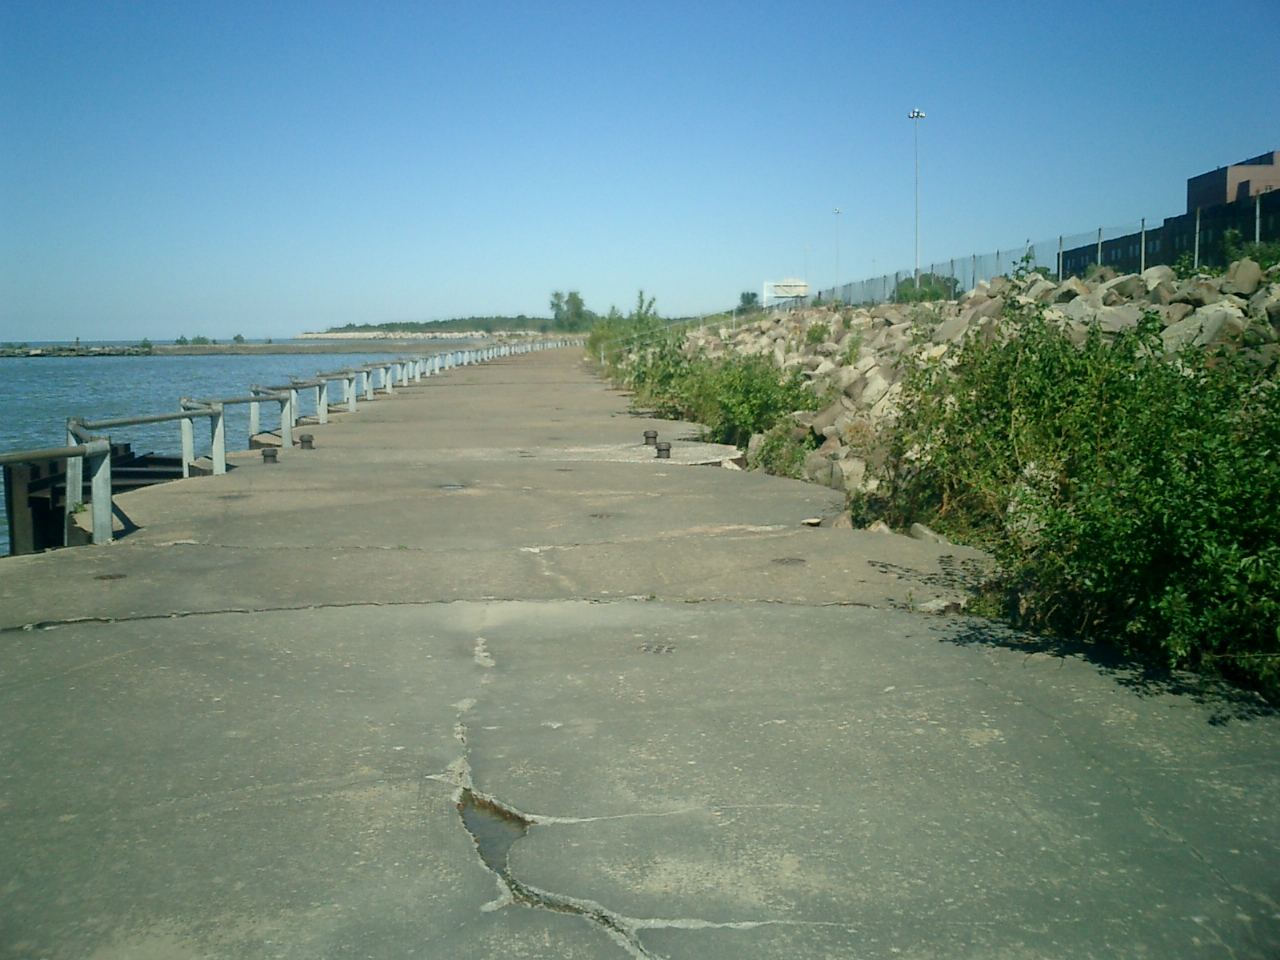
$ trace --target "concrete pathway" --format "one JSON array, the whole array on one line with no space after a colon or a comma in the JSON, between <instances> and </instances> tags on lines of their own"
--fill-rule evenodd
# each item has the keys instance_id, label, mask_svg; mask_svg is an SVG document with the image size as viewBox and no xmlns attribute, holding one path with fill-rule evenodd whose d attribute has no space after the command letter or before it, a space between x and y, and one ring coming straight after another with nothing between
<instances>
[{"instance_id":1,"label":"concrete pathway","mask_svg":"<svg viewBox=\"0 0 1280 960\"><path fill-rule=\"evenodd\" d=\"M0 955L26 958L665 957L1277 957L1280 943L1280 721L1247 698L1140 685L1131 674L1041 648L967 618L912 612L959 595L982 561L974 552L886 535L804 526L840 509L838 495L810 485L705 465L722 451L680 442L691 426L636 418L565 349L456 370L315 428L316 451L287 450L274 468L245 453L227 476L177 482L119 498L138 531L112 545L0 560ZM650 426L677 444L674 462L650 460L639 439Z\"/></svg>"}]
</instances>

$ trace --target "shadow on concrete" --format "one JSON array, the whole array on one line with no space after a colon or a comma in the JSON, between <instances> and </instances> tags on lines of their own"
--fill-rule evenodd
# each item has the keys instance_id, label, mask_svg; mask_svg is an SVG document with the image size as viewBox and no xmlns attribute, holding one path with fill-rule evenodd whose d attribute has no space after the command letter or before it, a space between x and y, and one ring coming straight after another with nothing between
<instances>
[{"instance_id":1,"label":"shadow on concrete","mask_svg":"<svg viewBox=\"0 0 1280 960\"><path fill-rule=\"evenodd\" d=\"M1076 639L1026 633L1000 623L972 621L958 633L946 638L948 642L964 645L990 645L1031 655L1039 653L1061 658L1077 657L1089 663L1118 684L1144 697L1171 695L1187 697L1212 711L1208 722L1213 725L1280 716L1280 706L1270 702L1259 693L1222 679L1171 668L1155 659L1127 652L1117 646L1103 642L1087 643Z\"/></svg>"},{"instance_id":2,"label":"shadow on concrete","mask_svg":"<svg viewBox=\"0 0 1280 960\"><path fill-rule=\"evenodd\" d=\"M114 532L113 536L113 540L118 540L126 537L140 530L141 529L123 510L117 503L112 502L112 516L122 524L123 529Z\"/></svg>"}]
</instances>

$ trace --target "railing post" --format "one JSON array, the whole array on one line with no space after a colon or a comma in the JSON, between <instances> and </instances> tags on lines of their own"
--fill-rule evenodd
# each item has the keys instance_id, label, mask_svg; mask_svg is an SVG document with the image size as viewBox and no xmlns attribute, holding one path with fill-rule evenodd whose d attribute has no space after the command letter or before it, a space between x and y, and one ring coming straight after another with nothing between
<instances>
[{"instance_id":1,"label":"railing post","mask_svg":"<svg viewBox=\"0 0 1280 960\"><path fill-rule=\"evenodd\" d=\"M294 413L290 395L291 391L281 395L279 400L280 406L280 424L281 444L282 448L292 448L292 428L294 424Z\"/></svg>"},{"instance_id":2,"label":"railing post","mask_svg":"<svg viewBox=\"0 0 1280 960\"><path fill-rule=\"evenodd\" d=\"M262 416L261 403L254 401L248 405L248 439L250 439L250 449L252 449L253 438L262 432Z\"/></svg>"},{"instance_id":3,"label":"railing post","mask_svg":"<svg viewBox=\"0 0 1280 960\"><path fill-rule=\"evenodd\" d=\"M291 421L291 425L296 426L300 418L300 405L298 399L298 389L291 387L287 392L289 397Z\"/></svg>"},{"instance_id":4,"label":"railing post","mask_svg":"<svg viewBox=\"0 0 1280 960\"><path fill-rule=\"evenodd\" d=\"M214 475L222 475L226 473L225 417L223 405L219 402L210 405L214 412L210 418L211 444Z\"/></svg>"},{"instance_id":5,"label":"railing post","mask_svg":"<svg viewBox=\"0 0 1280 960\"><path fill-rule=\"evenodd\" d=\"M318 423L323 424L328 424L328 380L323 380L316 386L317 396L316 407L317 411Z\"/></svg>"},{"instance_id":6,"label":"railing post","mask_svg":"<svg viewBox=\"0 0 1280 960\"><path fill-rule=\"evenodd\" d=\"M195 457L194 448L194 440L193 419L185 416L180 422L180 426L182 458L182 478L190 478L190 466Z\"/></svg>"},{"instance_id":7,"label":"railing post","mask_svg":"<svg viewBox=\"0 0 1280 960\"><path fill-rule=\"evenodd\" d=\"M66 484L65 503L64 546L69 546L70 529L73 517L83 502L83 477L84 457L69 457L66 462L65 477ZM70 429L71 421L68 419L67 446L78 446L81 442Z\"/></svg>"},{"instance_id":8,"label":"railing post","mask_svg":"<svg viewBox=\"0 0 1280 960\"><path fill-rule=\"evenodd\" d=\"M355 412L357 408L357 403L356 380L357 374L348 372L344 380L344 389L348 412Z\"/></svg>"},{"instance_id":9,"label":"railing post","mask_svg":"<svg viewBox=\"0 0 1280 960\"><path fill-rule=\"evenodd\" d=\"M364 379L364 389L366 401L372 401L374 397L373 374L372 370L366 369L362 371Z\"/></svg>"},{"instance_id":10,"label":"railing post","mask_svg":"<svg viewBox=\"0 0 1280 960\"><path fill-rule=\"evenodd\" d=\"M394 383L392 375L392 367L389 365L381 367L382 387L387 396L394 394Z\"/></svg>"},{"instance_id":11,"label":"railing post","mask_svg":"<svg viewBox=\"0 0 1280 960\"><path fill-rule=\"evenodd\" d=\"M113 540L112 518L111 449L109 440L97 441L87 445L92 449L85 459L91 479L92 533L92 542L96 545L109 543Z\"/></svg>"}]
</instances>

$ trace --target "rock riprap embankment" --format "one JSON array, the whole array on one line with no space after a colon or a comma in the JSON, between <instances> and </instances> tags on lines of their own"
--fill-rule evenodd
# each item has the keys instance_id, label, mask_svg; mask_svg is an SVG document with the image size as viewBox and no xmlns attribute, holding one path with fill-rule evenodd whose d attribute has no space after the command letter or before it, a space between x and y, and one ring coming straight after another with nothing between
<instances>
[{"instance_id":1,"label":"rock riprap embankment","mask_svg":"<svg viewBox=\"0 0 1280 960\"><path fill-rule=\"evenodd\" d=\"M833 306L774 313L740 327L703 327L687 335L685 353L712 358L735 354L770 357L781 371L800 369L817 395L830 399L821 409L794 414L791 439L802 442L811 434L819 446L804 459L804 478L853 493L873 493L879 487L885 436L900 408L903 374L911 363L957 357L969 336L996 337L1023 318L1039 313L1079 344L1096 328L1106 338L1136 327L1144 314L1155 313L1164 325L1161 337L1168 355L1188 345L1205 346L1248 341L1267 358L1280 354L1280 265L1265 271L1250 259L1235 262L1223 276L1196 275L1180 281L1169 266L1155 266L1140 274L1117 275L1106 267L1084 280L1072 276L1058 283L1034 272L1020 278L1001 277L981 282L956 300L850 308ZM753 436L747 457L753 464L765 437Z\"/></svg>"}]
</instances>

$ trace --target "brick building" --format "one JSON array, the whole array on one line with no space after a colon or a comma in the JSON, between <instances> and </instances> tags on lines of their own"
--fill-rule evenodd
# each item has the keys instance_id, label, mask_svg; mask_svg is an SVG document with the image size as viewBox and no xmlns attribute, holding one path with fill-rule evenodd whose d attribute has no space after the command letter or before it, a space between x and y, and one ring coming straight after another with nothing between
<instances>
[{"instance_id":1,"label":"brick building","mask_svg":"<svg viewBox=\"0 0 1280 960\"><path fill-rule=\"evenodd\" d=\"M1162 225L1122 237L1109 239L1064 251L1060 271L1063 276L1084 275L1097 262L1123 273L1136 272L1143 266L1143 243L1146 247L1145 265L1173 264L1186 252L1194 258L1198 248L1199 264L1218 265L1224 260L1223 237L1228 230L1237 230L1243 242L1280 243L1280 150L1264 154L1187 180L1187 214L1165 219Z\"/></svg>"}]
</instances>

